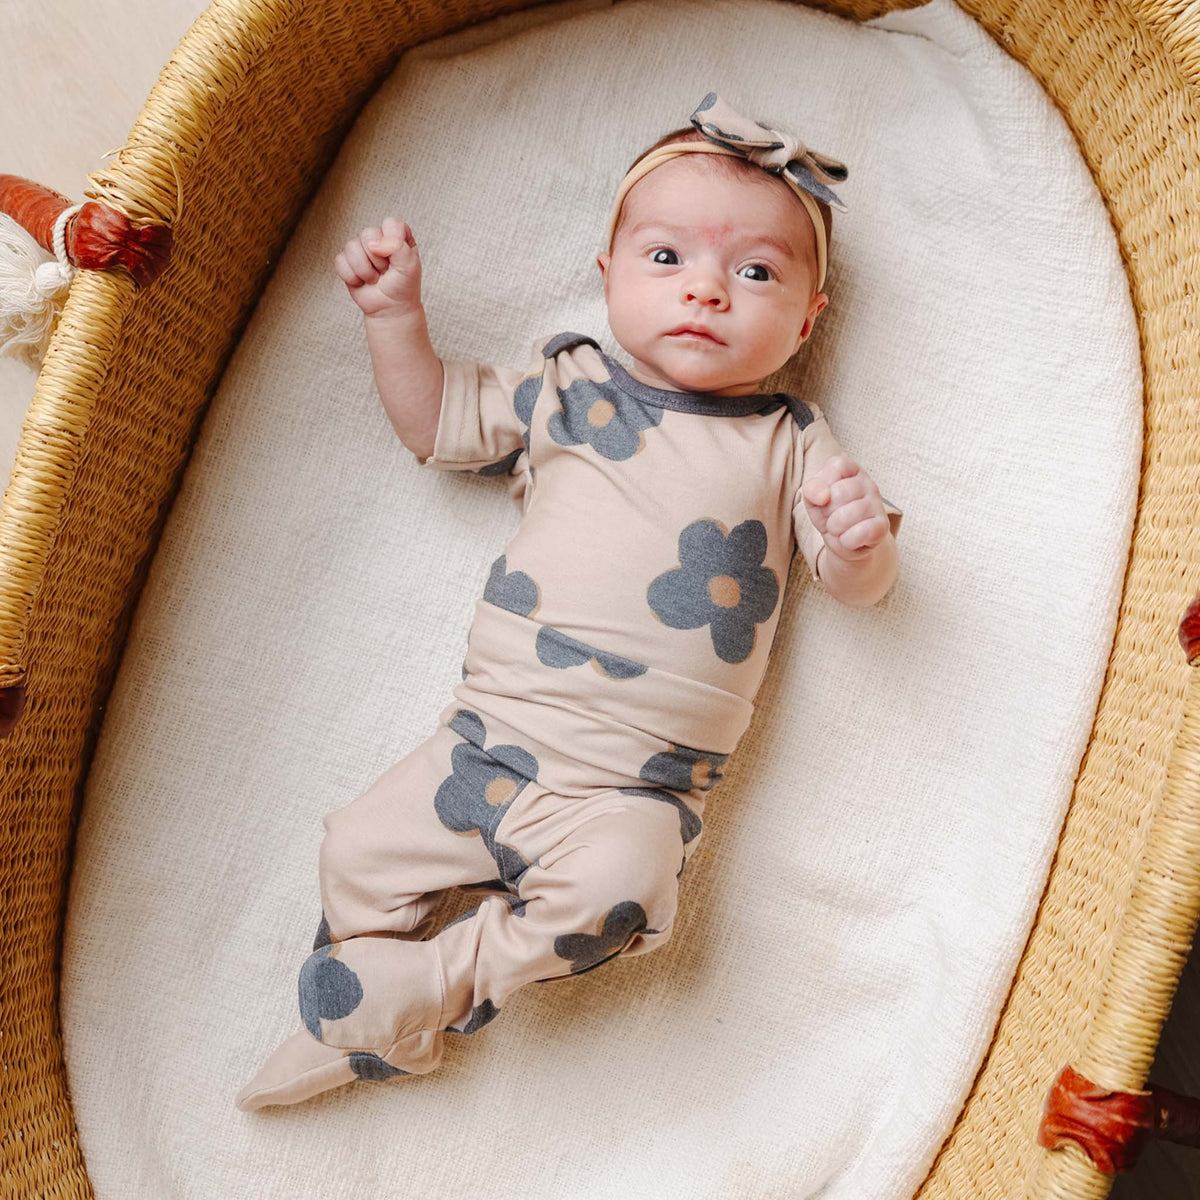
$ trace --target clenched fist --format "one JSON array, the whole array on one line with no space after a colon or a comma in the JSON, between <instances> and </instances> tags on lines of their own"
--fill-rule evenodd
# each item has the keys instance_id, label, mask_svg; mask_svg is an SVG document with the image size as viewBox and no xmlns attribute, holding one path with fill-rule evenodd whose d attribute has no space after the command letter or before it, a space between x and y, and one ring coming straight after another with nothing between
<instances>
[{"instance_id":1,"label":"clenched fist","mask_svg":"<svg viewBox=\"0 0 1200 1200\"><path fill-rule=\"evenodd\" d=\"M382 227L369 227L348 242L334 260L335 269L348 288L351 297L367 317L405 316L421 311L420 289L421 265L414 237L408 225L390 217L384 219Z\"/></svg>"},{"instance_id":2,"label":"clenched fist","mask_svg":"<svg viewBox=\"0 0 1200 1200\"><path fill-rule=\"evenodd\" d=\"M801 494L809 516L831 552L848 562L864 558L889 534L890 524L878 487L868 474L846 455L835 455L817 473L802 483Z\"/></svg>"}]
</instances>

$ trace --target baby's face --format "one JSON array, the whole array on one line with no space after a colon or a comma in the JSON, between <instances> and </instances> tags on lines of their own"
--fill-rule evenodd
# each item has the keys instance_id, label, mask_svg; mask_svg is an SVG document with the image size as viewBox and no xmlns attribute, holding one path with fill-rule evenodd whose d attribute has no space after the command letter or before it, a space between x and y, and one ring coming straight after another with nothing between
<instances>
[{"instance_id":1,"label":"baby's face","mask_svg":"<svg viewBox=\"0 0 1200 1200\"><path fill-rule=\"evenodd\" d=\"M599 255L610 326L617 341L635 360L630 374L651 386L732 396L759 392L762 381L786 362L811 332L817 314L829 301L824 293L815 294L814 231L806 209L782 181L758 181L713 170L702 155L683 155L651 171L628 192L611 252Z\"/></svg>"}]
</instances>

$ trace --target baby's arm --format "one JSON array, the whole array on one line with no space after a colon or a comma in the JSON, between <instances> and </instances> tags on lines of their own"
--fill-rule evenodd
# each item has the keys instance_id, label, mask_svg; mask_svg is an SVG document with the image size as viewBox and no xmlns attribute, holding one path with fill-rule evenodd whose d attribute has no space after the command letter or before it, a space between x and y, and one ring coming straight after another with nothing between
<instances>
[{"instance_id":1,"label":"baby's arm","mask_svg":"<svg viewBox=\"0 0 1200 1200\"><path fill-rule=\"evenodd\" d=\"M837 600L851 607L869 607L883 597L892 586L898 571L898 554L891 524L877 485L853 460L841 453L828 460L816 475L804 480L800 493L813 523L824 539L815 563L821 581Z\"/></svg>"},{"instance_id":2,"label":"baby's arm","mask_svg":"<svg viewBox=\"0 0 1200 1200\"><path fill-rule=\"evenodd\" d=\"M368 345L379 395L394 429L407 448L421 460L433 454L444 384L444 366L432 347L420 294L421 263L409 225L389 217L384 220L382 229L373 226L349 241L335 260L335 269L364 315Z\"/></svg>"},{"instance_id":3,"label":"baby's arm","mask_svg":"<svg viewBox=\"0 0 1200 1200\"><path fill-rule=\"evenodd\" d=\"M813 418L798 436L797 452L800 456L801 481L793 502L793 520L797 544L807 562L812 577L822 583L836 599L850 607L868 607L888 593L899 571L896 540L903 514L899 508L881 495L877 484L847 454L833 434L823 413L813 402L807 402Z\"/></svg>"}]
</instances>

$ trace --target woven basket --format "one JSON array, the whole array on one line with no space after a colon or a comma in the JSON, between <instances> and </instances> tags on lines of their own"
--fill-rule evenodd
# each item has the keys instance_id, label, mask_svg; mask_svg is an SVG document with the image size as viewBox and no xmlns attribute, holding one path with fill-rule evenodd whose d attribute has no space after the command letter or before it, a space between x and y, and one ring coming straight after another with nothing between
<instances>
[{"instance_id":1,"label":"woven basket","mask_svg":"<svg viewBox=\"0 0 1200 1200\"><path fill-rule=\"evenodd\" d=\"M526 3L521 0L421 0L389 6L354 0L215 0L177 47L116 161L90 178L88 194L141 226L169 226L175 241L169 267L148 287L122 268L78 271L40 374L0 516L0 689L27 688L26 710L0 749L0 1032L0 1195L26 1197L91 1197L64 1073L58 1009L59 965L73 835L96 737L137 599L201 421L254 304L302 211L363 104L405 48ZM1038 915L978 1078L918 1195L921 1199L1105 1197L1112 1180L1073 1139L1052 1150L1039 1144L1044 1104L1068 1064L1102 1091L1137 1092L1144 1084L1200 912L1200 687L1188 662L1200 657L1178 629L1200 577L1199 460L1200 314L1192 266L1200 249L1200 11L1181 0L958 0L1005 49L1031 71L1064 114L1105 199L1130 277L1144 362L1145 426L1139 505L1115 638L1095 720ZM847 0L822 7L863 21L908 2ZM1075 1124L1082 1143L1101 1136L1101 1119L1084 1115Z\"/></svg>"}]
</instances>

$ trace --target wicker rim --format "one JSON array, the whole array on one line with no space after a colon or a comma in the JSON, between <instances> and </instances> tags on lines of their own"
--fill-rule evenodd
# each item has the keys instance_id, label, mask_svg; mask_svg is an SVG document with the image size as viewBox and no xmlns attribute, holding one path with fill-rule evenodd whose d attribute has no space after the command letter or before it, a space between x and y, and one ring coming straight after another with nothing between
<instances>
[{"instance_id":1,"label":"wicker rim","mask_svg":"<svg viewBox=\"0 0 1200 1200\"><path fill-rule=\"evenodd\" d=\"M6 928L0 1022L21 1044L0 1084L4 1180L26 1195L90 1196L63 1071L57 1001L62 912L79 793L134 604L205 406L277 255L354 115L401 49L501 11L525 7L520 1L413 3L383 13L357 0L301 6L281 0L218 0L198 19L167 65L117 161L91 178L89 193L139 221L173 224L177 256L159 282L139 296L127 275L80 272L42 369L0 516L0 687L29 666L30 700L23 723L2 749ZM1111 4L958 0L1010 54L1029 68L1064 114L1105 199L1130 277L1143 353L1146 421L1141 491L1114 644L1093 728L1038 916L990 1048L957 1122L919 1192L920 1197L1103 1197L1110 1185L1075 1148L1050 1153L1035 1146L1042 1097L1064 1062L1106 1086L1132 1091L1143 1083L1200 910L1194 678L1174 639L1200 556L1192 537L1200 427L1188 429L1189 401L1200 391L1196 301L1186 268L1200 241L1196 179L1200 45L1196 21L1179 4L1130 0ZM861 20L902 5L849 2L821 6ZM176 168L189 203L185 218L176 220Z\"/></svg>"}]
</instances>

